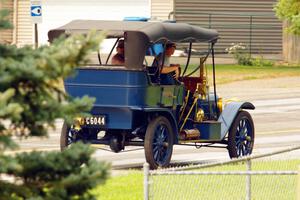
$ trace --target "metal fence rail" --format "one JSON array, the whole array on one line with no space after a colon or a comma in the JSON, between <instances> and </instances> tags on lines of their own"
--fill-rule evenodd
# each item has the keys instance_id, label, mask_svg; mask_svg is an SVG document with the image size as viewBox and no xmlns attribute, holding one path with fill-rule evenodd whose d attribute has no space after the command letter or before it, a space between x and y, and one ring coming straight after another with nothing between
<instances>
[{"instance_id":1,"label":"metal fence rail","mask_svg":"<svg viewBox=\"0 0 300 200\"><path fill-rule=\"evenodd\" d=\"M229 171L231 172L225 171L203 171L199 172L195 171L187 171L189 172L183 171L184 172L178 171L161 171L163 172L151 173L149 174L152 175L296 175L299 173L296 171Z\"/></svg>"},{"instance_id":2,"label":"metal fence rail","mask_svg":"<svg viewBox=\"0 0 300 200\"><path fill-rule=\"evenodd\" d=\"M182 167L161 169L163 171L177 171L197 169L200 169L212 167L224 165L237 163L244 162L249 160L253 160L263 158L279 155L283 155L282 154L291 152L295 151L300 150L300 144L299 146L295 146L267 153L254 155L242 157L242 158L233 159L225 161L213 162L211 163L194 165ZM155 171L151 171L150 173L156 173ZM159 171L158 169L157 172Z\"/></svg>"},{"instance_id":3,"label":"metal fence rail","mask_svg":"<svg viewBox=\"0 0 300 200\"><path fill-rule=\"evenodd\" d=\"M149 171L149 167L146 162L144 166L144 199L248 199L296 199L297 176L298 174L298 187L300 187L300 174L298 168L300 164L300 146L294 147L285 149L274 152L246 157L223 162L212 163L208 164L166 169L161 170Z\"/></svg>"}]
</instances>

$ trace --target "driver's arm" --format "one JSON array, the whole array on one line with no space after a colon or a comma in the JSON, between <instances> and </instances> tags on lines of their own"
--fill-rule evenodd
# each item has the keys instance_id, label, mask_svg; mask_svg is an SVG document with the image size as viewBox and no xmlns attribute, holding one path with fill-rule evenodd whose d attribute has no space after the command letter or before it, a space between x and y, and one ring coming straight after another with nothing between
<instances>
[{"instance_id":1,"label":"driver's arm","mask_svg":"<svg viewBox=\"0 0 300 200\"><path fill-rule=\"evenodd\" d=\"M175 72L175 78L177 79L179 76L179 72L180 74L179 67L181 66L177 65L172 65L170 66L164 66L161 72L163 74L172 73L170 72Z\"/></svg>"}]
</instances>

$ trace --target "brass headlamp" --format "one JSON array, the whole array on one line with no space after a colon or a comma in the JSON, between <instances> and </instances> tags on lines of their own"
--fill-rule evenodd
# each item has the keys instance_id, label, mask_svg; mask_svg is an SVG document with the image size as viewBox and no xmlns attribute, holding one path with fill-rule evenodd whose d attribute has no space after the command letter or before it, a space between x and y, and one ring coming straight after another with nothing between
<instances>
[{"instance_id":1,"label":"brass headlamp","mask_svg":"<svg viewBox=\"0 0 300 200\"><path fill-rule=\"evenodd\" d=\"M218 98L217 103L217 107L219 111L220 114L223 110L223 99L222 98Z\"/></svg>"}]
</instances>

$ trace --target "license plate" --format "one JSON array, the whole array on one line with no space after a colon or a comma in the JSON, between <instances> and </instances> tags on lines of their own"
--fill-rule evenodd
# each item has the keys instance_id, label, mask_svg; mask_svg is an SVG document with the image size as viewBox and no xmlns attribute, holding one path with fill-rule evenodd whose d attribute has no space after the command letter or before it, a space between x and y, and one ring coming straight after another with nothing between
<instances>
[{"instance_id":1,"label":"license plate","mask_svg":"<svg viewBox=\"0 0 300 200\"><path fill-rule=\"evenodd\" d=\"M106 120L105 116L92 116L90 117L86 117L85 120L85 125L101 126L105 126L106 124Z\"/></svg>"}]
</instances>

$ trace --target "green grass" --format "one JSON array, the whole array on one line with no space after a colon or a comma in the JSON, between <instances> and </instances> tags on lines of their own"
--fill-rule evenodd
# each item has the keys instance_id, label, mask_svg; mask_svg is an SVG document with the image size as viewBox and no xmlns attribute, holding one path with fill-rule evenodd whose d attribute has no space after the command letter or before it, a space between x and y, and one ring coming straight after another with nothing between
<instances>
[{"instance_id":1,"label":"green grass","mask_svg":"<svg viewBox=\"0 0 300 200\"><path fill-rule=\"evenodd\" d=\"M129 171L128 174L124 175L114 176L108 180L106 181L105 185L101 185L92 191L97 197L97 199L102 200L136 200L143 199L143 176L142 172L138 171Z\"/></svg>"},{"instance_id":2,"label":"green grass","mask_svg":"<svg viewBox=\"0 0 300 200\"><path fill-rule=\"evenodd\" d=\"M300 76L300 66L268 66L264 67L252 66L230 65L216 65L216 82L219 84L232 82L237 81L257 79L275 78L284 77L296 76ZM208 77L211 81L212 77L212 66L208 64ZM190 72L197 67L195 65L189 68L188 72ZM197 72L192 76L198 76L199 72Z\"/></svg>"},{"instance_id":3,"label":"green grass","mask_svg":"<svg viewBox=\"0 0 300 200\"><path fill-rule=\"evenodd\" d=\"M245 176L237 175L184 175L168 175L166 176L151 176L150 194L153 199L223 199L245 199ZM127 174L113 177L107 181L105 185L101 185L92 191L96 194L98 199L113 200L127 200L143 199L143 175L141 171L131 171ZM251 177L252 189L252 199L295 199L296 183L297 176L293 175L285 175L281 176L277 175L257 175ZM297 170L300 164L300 160L281 160L277 161L257 161L252 163L252 170ZM237 164L215 167L207 169L203 169L200 171L242 171L246 170L245 163Z\"/></svg>"}]
</instances>

